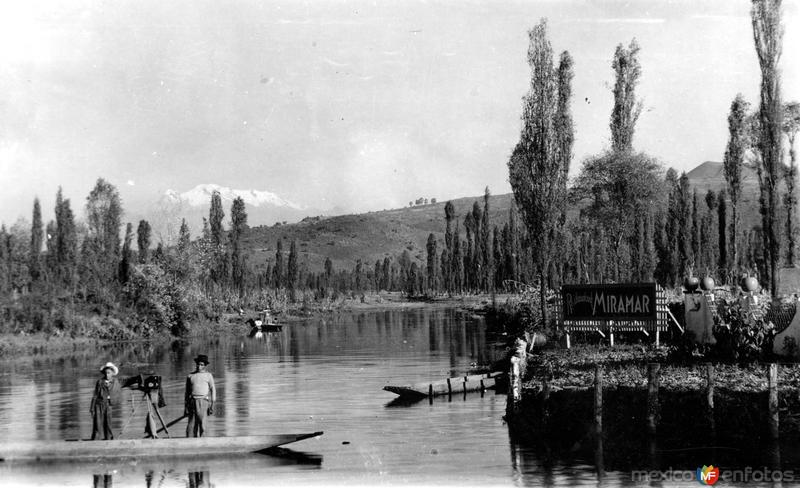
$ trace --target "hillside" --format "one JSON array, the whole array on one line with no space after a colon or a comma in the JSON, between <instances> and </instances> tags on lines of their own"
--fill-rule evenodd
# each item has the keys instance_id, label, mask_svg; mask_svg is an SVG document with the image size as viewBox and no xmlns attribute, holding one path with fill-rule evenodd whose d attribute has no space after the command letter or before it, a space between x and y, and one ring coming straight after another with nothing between
<instances>
[{"instance_id":1,"label":"hillside","mask_svg":"<svg viewBox=\"0 0 800 488\"><path fill-rule=\"evenodd\" d=\"M288 253L291 240L297 240L301 263L306 262L309 270L321 270L326 257L330 257L336 269L351 269L357 259L362 259L364 264L371 267L376 261L388 256L395 258L406 248L419 265L426 261L426 244L429 233L434 233L439 241L439 253L442 249L445 228L444 211L445 201L432 204L359 214L328 217L309 217L295 224L253 227L244 235L244 247L250 251L249 264L259 269L265 268L268 261L274 263L277 239L284 239L283 250ZM698 196L702 199L710 188L716 192L726 187L721 163L706 161L687 173L691 186L698 189ZM750 170L745 170L743 200L741 204L743 220L747 228L758 222L758 188L755 174ZM490 223L501 228L507 221L512 194L492 195L490 202ZM483 207L483 196L476 196L452 200L463 239L464 235L463 218L477 200Z\"/></svg>"},{"instance_id":2,"label":"hillside","mask_svg":"<svg viewBox=\"0 0 800 488\"><path fill-rule=\"evenodd\" d=\"M251 250L249 262L259 268L265 267L267 259L274 263L277 239L284 239L283 250L288 253L290 242L296 239L302 262L306 261L309 269L322 269L326 257L330 257L335 269L351 269L358 258L362 259L366 265L373 266L375 262L389 256L394 258L405 249L420 263L425 261L428 235L433 232L440 242L439 252L444 238L445 220L444 201L432 204L359 214L330 217L309 217L295 224L251 228L244 236L244 247ZM492 196L490 200L490 223L501 227L507 220L512 194ZM474 202L478 201L483 207L483 196L452 200L458 221L462 223L467 211L471 212ZM462 239L464 235L463 225L460 225Z\"/></svg>"}]
</instances>

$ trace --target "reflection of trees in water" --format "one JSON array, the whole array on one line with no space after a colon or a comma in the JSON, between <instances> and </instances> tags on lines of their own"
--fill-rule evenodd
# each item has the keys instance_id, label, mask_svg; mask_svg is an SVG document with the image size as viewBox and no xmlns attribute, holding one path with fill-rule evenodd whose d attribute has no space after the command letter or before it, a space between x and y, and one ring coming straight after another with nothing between
<instances>
[{"instance_id":1,"label":"reflection of trees in water","mask_svg":"<svg viewBox=\"0 0 800 488\"><path fill-rule=\"evenodd\" d=\"M93 488L112 488L113 484L112 474L93 474ZM147 486L150 487L149 483Z\"/></svg>"}]
</instances>

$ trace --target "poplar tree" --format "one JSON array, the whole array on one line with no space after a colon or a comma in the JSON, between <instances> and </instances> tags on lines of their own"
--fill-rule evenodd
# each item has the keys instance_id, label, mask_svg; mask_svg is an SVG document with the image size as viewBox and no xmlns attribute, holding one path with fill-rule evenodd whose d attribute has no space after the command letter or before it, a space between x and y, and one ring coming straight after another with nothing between
<instances>
[{"instance_id":1,"label":"poplar tree","mask_svg":"<svg viewBox=\"0 0 800 488\"><path fill-rule=\"evenodd\" d=\"M34 198L31 233L29 257L29 268L30 278L32 282L37 282L41 278L42 272L41 253L43 237L43 226L41 213L41 209L38 197Z\"/></svg>"},{"instance_id":2,"label":"poplar tree","mask_svg":"<svg viewBox=\"0 0 800 488\"><path fill-rule=\"evenodd\" d=\"M181 253L184 253L188 251L191 244L191 237L189 227L187 223L185 218L183 218L180 226L178 244L178 248Z\"/></svg>"},{"instance_id":3,"label":"poplar tree","mask_svg":"<svg viewBox=\"0 0 800 488\"><path fill-rule=\"evenodd\" d=\"M56 274L58 275L60 282L66 284L70 289L74 283L75 272L77 265L78 248L77 247L77 236L74 218L69 199L64 199L61 187L59 187L56 197L55 214L55 224L56 228L55 239L55 258Z\"/></svg>"},{"instance_id":4,"label":"poplar tree","mask_svg":"<svg viewBox=\"0 0 800 488\"><path fill-rule=\"evenodd\" d=\"M8 243L9 237L5 224L0 225L0 294L4 295L10 291L10 255Z\"/></svg>"},{"instance_id":5,"label":"poplar tree","mask_svg":"<svg viewBox=\"0 0 800 488\"><path fill-rule=\"evenodd\" d=\"M795 267L796 249L795 220L796 208L798 201L796 193L796 183L798 172L796 161L795 139L797 134L800 129L800 103L796 102L792 102L784 105L783 131L786 135L788 144L789 156L789 165L784 170L784 179L786 186L786 191L784 197L784 206L786 210L786 221L787 245L786 260L789 267Z\"/></svg>"},{"instance_id":6,"label":"poplar tree","mask_svg":"<svg viewBox=\"0 0 800 488\"><path fill-rule=\"evenodd\" d=\"M445 249L443 250L442 261L442 276L447 288L449 292L453 292L452 264L453 248L454 246L452 230L452 223L455 218L455 212L454 207L451 201L447 201L444 207L446 224L445 237Z\"/></svg>"},{"instance_id":7,"label":"poplar tree","mask_svg":"<svg viewBox=\"0 0 800 488\"><path fill-rule=\"evenodd\" d=\"M729 236L727 240L730 251L725 253L730 255L730 265L735 269L739 264L739 229L740 217L738 212L742 181L742 171L747 143L747 118L748 104L740 93L732 102L728 119L729 137L723 161L724 167L724 173L727 185L727 192L730 197L731 205L731 218L729 228Z\"/></svg>"},{"instance_id":8,"label":"poplar tree","mask_svg":"<svg viewBox=\"0 0 800 488\"><path fill-rule=\"evenodd\" d=\"M244 291L244 281L245 277L244 260L241 248L241 238L247 228L247 215L244 201L241 197L237 197L232 203L231 212L231 226L229 234L229 238L231 250L231 276L233 286L237 289L241 296Z\"/></svg>"},{"instance_id":9,"label":"poplar tree","mask_svg":"<svg viewBox=\"0 0 800 488\"><path fill-rule=\"evenodd\" d=\"M494 288L494 257L492 251L491 232L489 219L490 203L490 193L488 185L484 193L484 205L482 214L481 231L481 245L483 273L483 279L485 290L491 292Z\"/></svg>"},{"instance_id":10,"label":"poplar tree","mask_svg":"<svg viewBox=\"0 0 800 488\"><path fill-rule=\"evenodd\" d=\"M297 245L296 240L292 240L288 259L287 270L287 284L290 291L292 302L296 301L296 290L298 283L299 271L297 249Z\"/></svg>"},{"instance_id":11,"label":"poplar tree","mask_svg":"<svg viewBox=\"0 0 800 488\"><path fill-rule=\"evenodd\" d=\"M722 270L726 270L729 268L728 257L728 250L730 246L727 241L728 232L727 231L727 197L724 189L719 192L717 197L718 201L717 207L718 223L718 239L719 261L719 266Z\"/></svg>"},{"instance_id":12,"label":"poplar tree","mask_svg":"<svg viewBox=\"0 0 800 488\"><path fill-rule=\"evenodd\" d=\"M282 287L284 283L284 263L282 239L278 238L276 246L276 251L274 273L275 287L278 289Z\"/></svg>"},{"instance_id":13,"label":"poplar tree","mask_svg":"<svg viewBox=\"0 0 800 488\"><path fill-rule=\"evenodd\" d=\"M692 254L695 267L699 269L703 267L704 263L701 252L701 227L700 206L696 189L694 189L692 193L691 210L691 223L692 227L691 240Z\"/></svg>"},{"instance_id":14,"label":"poplar tree","mask_svg":"<svg viewBox=\"0 0 800 488\"><path fill-rule=\"evenodd\" d=\"M626 49L621 43L617 46L612 64L615 75L615 84L613 89L614 101L610 125L612 145L612 152L619 153L629 152L633 150L633 138L636 124L642 109L642 102L635 97L635 89L641 74L641 66L638 60L639 46L634 38Z\"/></svg>"},{"instance_id":15,"label":"poplar tree","mask_svg":"<svg viewBox=\"0 0 800 488\"><path fill-rule=\"evenodd\" d=\"M765 267L768 271L769 287L773 298L777 297L778 289L778 276L777 267L780 254L780 229L777 223L777 185L781 176L782 164L782 142L783 108L781 102L779 64L782 48L783 27L781 21L781 0L753 0L751 14L755 46L761 71L761 88L760 93L758 147L760 155L757 161L762 192L761 209L763 223Z\"/></svg>"},{"instance_id":16,"label":"poplar tree","mask_svg":"<svg viewBox=\"0 0 800 488\"><path fill-rule=\"evenodd\" d=\"M150 260L150 253L152 229L151 226L147 220L141 219L137 228L137 238L138 260L139 264L148 264Z\"/></svg>"},{"instance_id":17,"label":"poplar tree","mask_svg":"<svg viewBox=\"0 0 800 488\"><path fill-rule=\"evenodd\" d=\"M132 224L129 221L126 226L126 230L123 242L119 267L119 279L120 283L125 284L129 281L131 266L133 259L131 247L132 246L133 232Z\"/></svg>"},{"instance_id":18,"label":"poplar tree","mask_svg":"<svg viewBox=\"0 0 800 488\"><path fill-rule=\"evenodd\" d=\"M519 142L515 147L509 162L509 178L516 202L524 216L538 270L541 293L541 308L542 326L549 327L549 317L546 299L548 274L553 253L552 244L557 241L562 225L562 216L566 203L566 186L574 139L570 106L573 61L568 52L562 52L558 67L553 66L553 51L547 36L547 20L542 20L529 34L528 62L532 71L530 89L524 98L523 107L523 127Z\"/></svg>"},{"instance_id":19,"label":"poplar tree","mask_svg":"<svg viewBox=\"0 0 800 488\"><path fill-rule=\"evenodd\" d=\"M435 235L431 232L428 237L426 245L427 257L427 265L428 289L433 291L435 293L437 289L437 258L438 260L437 241ZM379 268L379 263L376 263L376 275Z\"/></svg>"}]
</instances>

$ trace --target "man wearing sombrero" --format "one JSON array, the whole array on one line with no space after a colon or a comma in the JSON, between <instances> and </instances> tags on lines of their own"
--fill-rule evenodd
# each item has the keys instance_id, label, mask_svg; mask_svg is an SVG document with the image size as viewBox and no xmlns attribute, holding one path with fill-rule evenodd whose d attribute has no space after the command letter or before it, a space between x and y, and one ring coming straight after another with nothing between
<instances>
[{"instance_id":1,"label":"man wearing sombrero","mask_svg":"<svg viewBox=\"0 0 800 488\"><path fill-rule=\"evenodd\" d=\"M121 388L120 384L116 377L118 373L118 369L112 362L108 362L99 369L103 375L96 383L94 392L90 406L90 413L93 419L93 423L92 440L98 439L101 434L101 428L104 441L114 438L111 426L112 406L117 400L120 394Z\"/></svg>"},{"instance_id":2,"label":"man wearing sombrero","mask_svg":"<svg viewBox=\"0 0 800 488\"><path fill-rule=\"evenodd\" d=\"M206 415L213 415L213 406L216 400L216 393L213 375L205 369L209 363L207 355L200 354L195 358L196 368L187 378L186 382L185 405L184 415L188 416L188 421L186 433L187 437L202 437L205 430L205 423Z\"/></svg>"}]
</instances>

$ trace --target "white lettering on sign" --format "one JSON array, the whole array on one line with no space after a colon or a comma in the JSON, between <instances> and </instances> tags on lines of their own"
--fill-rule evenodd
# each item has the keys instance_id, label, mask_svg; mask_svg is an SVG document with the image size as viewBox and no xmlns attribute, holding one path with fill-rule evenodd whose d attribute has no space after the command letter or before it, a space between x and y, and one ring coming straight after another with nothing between
<instances>
[{"instance_id":1,"label":"white lettering on sign","mask_svg":"<svg viewBox=\"0 0 800 488\"><path fill-rule=\"evenodd\" d=\"M650 297L646 295L627 296L611 294L607 294L601 292L595 294L592 303L592 315L598 315L598 311L602 314L650 314Z\"/></svg>"}]
</instances>

